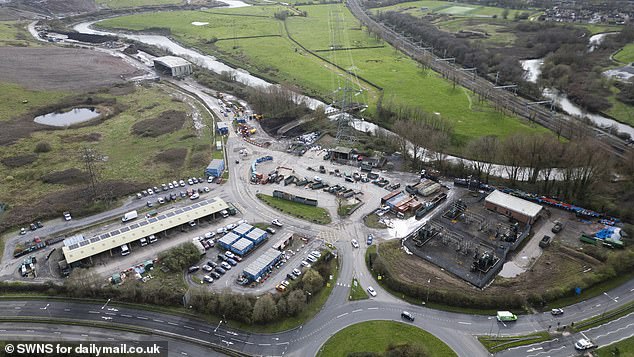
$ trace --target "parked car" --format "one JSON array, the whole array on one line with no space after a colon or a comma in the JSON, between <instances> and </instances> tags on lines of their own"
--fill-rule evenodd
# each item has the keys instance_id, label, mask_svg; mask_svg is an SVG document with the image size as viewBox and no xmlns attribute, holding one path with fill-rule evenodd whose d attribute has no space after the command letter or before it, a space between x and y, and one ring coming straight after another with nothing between
<instances>
[{"instance_id":1,"label":"parked car","mask_svg":"<svg viewBox=\"0 0 634 357\"><path fill-rule=\"evenodd\" d=\"M213 238L216 234L215 232L211 231L204 233L204 237L205 239L209 239Z\"/></svg>"},{"instance_id":2,"label":"parked car","mask_svg":"<svg viewBox=\"0 0 634 357\"><path fill-rule=\"evenodd\" d=\"M194 183L192 179L190 179L192 178L188 179L187 183L190 185L193 185Z\"/></svg>"},{"instance_id":3,"label":"parked car","mask_svg":"<svg viewBox=\"0 0 634 357\"><path fill-rule=\"evenodd\" d=\"M221 275L214 271L212 271L209 273L214 279L218 279L222 276Z\"/></svg>"},{"instance_id":4,"label":"parked car","mask_svg":"<svg viewBox=\"0 0 634 357\"><path fill-rule=\"evenodd\" d=\"M552 237L547 235L545 235L541 240L539 243L539 247L544 248L545 248L550 245L551 241L552 241Z\"/></svg>"},{"instance_id":5,"label":"parked car","mask_svg":"<svg viewBox=\"0 0 634 357\"><path fill-rule=\"evenodd\" d=\"M301 262L301 264L303 267L310 268L311 266L311 264L304 260L304 261Z\"/></svg>"},{"instance_id":6,"label":"parked car","mask_svg":"<svg viewBox=\"0 0 634 357\"><path fill-rule=\"evenodd\" d=\"M225 227L227 231L230 231L236 228L237 226L237 224L232 223L225 226Z\"/></svg>"},{"instance_id":7,"label":"parked car","mask_svg":"<svg viewBox=\"0 0 634 357\"><path fill-rule=\"evenodd\" d=\"M147 190L148 195L153 195L154 193L153 189L149 188Z\"/></svg>"},{"instance_id":8,"label":"parked car","mask_svg":"<svg viewBox=\"0 0 634 357\"><path fill-rule=\"evenodd\" d=\"M296 268L297 269L293 269L292 274L292 275L296 275L294 276L299 277L301 275L301 271L300 270Z\"/></svg>"},{"instance_id":9,"label":"parked car","mask_svg":"<svg viewBox=\"0 0 634 357\"><path fill-rule=\"evenodd\" d=\"M367 238L366 242L368 246L372 245L374 237L372 234L369 234L367 237Z\"/></svg>"},{"instance_id":10,"label":"parked car","mask_svg":"<svg viewBox=\"0 0 634 357\"><path fill-rule=\"evenodd\" d=\"M377 293L376 292L373 288L374 287L369 286L367 289L367 291L372 297L376 297Z\"/></svg>"},{"instance_id":11,"label":"parked car","mask_svg":"<svg viewBox=\"0 0 634 357\"><path fill-rule=\"evenodd\" d=\"M181 179L179 182L179 186L182 187L186 186L185 185L185 181Z\"/></svg>"},{"instance_id":12,"label":"parked car","mask_svg":"<svg viewBox=\"0 0 634 357\"><path fill-rule=\"evenodd\" d=\"M238 264L236 260L229 258L228 260L227 258L227 263L228 263L233 266L236 266Z\"/></svg>"},{"instance_id":13,"label":"parked car","mask_svg":"<svg viewBox=\"0 0 634 357\"><path fill-rule=\"evenodd\" d=\"M70 221L72 218L70 212L66 211L67 212L63 212L63 214L65 221Z\"/></svg>"},{"instance_id":14,"label":"parked car","mask_svg":"<svg viewBox=\"0 0 634 357\"><path fill-rule=\"evenodd\" d=\"M234 258L235 256L231 251L227 251L224 253L227 258Z\"/></svg>"},{"instance_id":15,"label":"parked car","mask_svg":"<svg viewBox=\"0 0 634 357\"><path fill-rule=\"evenodd\" d=\"M226 270L219 266L215 268L214 267L214 271L221 275L225 274L226 272Z\"/></svg>"},{"instance_id":16,"label":"parked car","mask_svg":"<svg viewBox=\"0 0 634 357\"><path fill-rule=\"evenodd\" d=\"M199 193L195 192L197 193L193 193L190 197L191 200L194 200L199 198L200 197Z\"/></svg>"},{"instance_id":17,"label":"parked car","mask_svg":"<svg viewBox=\"0 0 634 357\"><path fill-rule=\"evenodd\" d=\"M165 202L164 198L163 197L159 197L158 199L158 203L160 204L164 204Z\"/></svg>"},{"instance_id":18,"label":"parked car","mask_svg":"<svg viewBox=\"0 0 634 357\"><path fill-rule=\"evenodd\" d=\"M227 232L226 228L222 227L221 227L217 229L216 233L219 234L223 234Z\"/></svg>"},{"instance_id":19,"label":"parked car","mask_svg":"<svg viewBox=\"0 0 634 357\"><path fill-rule=\"evenodd\" d=\"M359 246L358 242L354 239L351 240L351 245L355 248L359 248Z\"/></svg>"},{"instance_id":20,"label":"parked car","mask_svg":"<svg viewBox=\"0 0 634 357\"><path fill-rule=\"evenodd\" d=\"M314 258L319 258L321 257L321 253L319 251L315 250L311 252L310 255L316 257Z\"/></svg>"},{"instance_id":21,"label":"parked car","mask_svg":"<svg viewBox=\"0 0 634 357\"><path fill-rule=\"evenodd\" d=\"M222 254L219 254L217 255L220 260L225 261L228 259L229 259L226 255Z\"/></svg>"},{"instance_id":22,"label":"parked car","mask_svg":"<svg viewBox=\"0 0 634 357\"><path fill-rule=\"evenodd\" d=\"M552 229L551 228L552 233L558 234L556 233L558 233L563 229L563 225L560 221L556 220L555 222L554 220L554 225Z\"/></svg>"},{"instance_id":23,"label":"parked car","mask_svg":"<svg viewBox=\"0 0 634 357\"><path fill-rule=\"evenodd\" d=\"M213 268L217 267L219 265L215 262L210 260L210 261L207 262L207 266L208 265Z\"/></svg>"},{"instance_id":24,"label":"parked car","mask_svg":"<svg viewBox=\"0 0 634 357\"><path fill-rule=\"evenodd\" d=\"M194 227L196 226L196 222L194 221L189 221L189 223L188 223L190 227Z\"/></svg>"},{"instance_id":25,"label":"parked car","mask_svg":"<svg viewBox=\"0 0 634 357\"><path fill-rule=\"evenodd\" d=\"M401 313L401 317L412 322L413 322L415 318L414 317L412 314L406 311L404 311Z\"/></svg>"},{"instance_id":26,"label":"parked car","mask_svg":"<svg viewBox=\"0 0 634 357\"><path fill-rule=\"evenodd\" d=\"M318 259L311 255L308 255L306 259L312 263L316 263L318 260Z\"/></svg>"},{"instance_id":27,"label":"parked car","mask_svg":"<svg viewBox=\"0 0 634 357\"><path fill-rule=\"evenodd\" d=\"M207 179L207 183L213 183L214 178L213 176L209 176Z\"/></svg>"},{"instance_id":28,"label":"parked car","mask_svg":"<svg viewBox=\"0 0 634 357\"><path fill-rule=\"evenodd\" d=\"M213 283L214 280L211 276L207 275L206 275L203 277L203 281L207 283Z\"/></svg>"},{"instance_id":29,"label":"parked car","mask_svg":"<svg viewBox=\"0 0 634 357\"><path fill-rule=\"evenodd\" d=\"M224 261L220 263L220 265L223 269L228 270L229 270L233 267L228 263L226 262L228 261Z\"/></svg>"},{"instance_id":30,"label":"parked car","mask_svg":"<svg viewBox=\"0 0 634 357\"><path fill-rule=\"evenodd\" d=\"M193 273L199 270L201 268L198 266L190 266L188 269L188 273Z\"/></svg>"}]
</instances>

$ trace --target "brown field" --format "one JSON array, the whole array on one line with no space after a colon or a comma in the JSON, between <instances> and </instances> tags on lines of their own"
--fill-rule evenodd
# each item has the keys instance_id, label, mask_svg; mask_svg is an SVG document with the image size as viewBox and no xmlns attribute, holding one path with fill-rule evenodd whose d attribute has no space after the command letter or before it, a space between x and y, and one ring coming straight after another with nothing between
<instances>
[{"instance_id":1,"label":"brown field","mask_svg":"<svg viewBox=\"0 0 634 357\"><path fill-rule=\"evenodd\" d=\"M187 113L181 111L169 110L161 113L156 117L140 121L134 124L132 128L132 134L142 137L157 137L164 134L175 132L182 128L187 117Z\"/></svg>"}]
</instances>

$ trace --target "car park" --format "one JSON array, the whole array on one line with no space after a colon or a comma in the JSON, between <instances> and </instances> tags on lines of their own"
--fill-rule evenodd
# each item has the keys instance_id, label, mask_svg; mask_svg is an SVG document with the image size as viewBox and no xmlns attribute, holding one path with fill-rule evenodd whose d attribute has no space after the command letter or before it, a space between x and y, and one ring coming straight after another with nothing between
<instances>
[{"instance_id":1,"label":"car park","mask_svg":"<svg viewBox=\"0 0 634 357\"><path fill-rule=\"evenodd\" d=\"M281 227L284 225L278 220L280 219L273 219L271 223L276 226Z\"/></svg>"},{"instance_id":2,"label":"car park","mask_svg":"<svg viewBox=\"0 0 634 357\"><path fill-rule=\"evenodd\" d=\"M233 266L236 266L238 264L236 260L229 258L228 260L227 258L227 263L228 263Z\"/></svg>"},{"instance_id":3,"label":"car park","mask_svg":"<svg viewBox=\"0 0 634 357\"><path fill-rule=\"evenodd\" d=\"M229 259L226 255L222 254L219 254L217 255L220 260L223 261L227 261L225 260Z\"/></svg>"},{"instance_id":4,"label":"car park","mask_svg":"<svg viewBox=\"0 0 634 357\"><path fill-rule=\"evenodd\" d=\"M235 255L231 252L229 251L227 251L224 253L226 257L230 258L234 258Z\"/></svg>"},{"instance_id":5,"label":"car park","mask_svg":"<svg viewBox=\"0 0 634 357\"><path fill-rule=\"evenodd\" d=\"M210 275L215 279L220 279L221 275L214 271L212 271L208 274Z\"/></svg>"},{"instance_id":6,"label":"car park","mask_svg":"<svg viewBox=\"0 0 634 357\"><path fill-rule=\"evenodd\" d=\"M318 260L318 259L311 255L308 255L306 259L312 263L316 263Z\"/></svg>"},{"instance_id":7,"label":"car park","mask_svg":"<svg viewBox=\"0 0 634 357\"><path fill-rule=\"evenodd\" d=\"M213 270L213 268L211 266L207 265L203 265L202 268L204 271L209 272Z\"/></svg>"},{"instance_id":8,"label":"car park","mask_svg":"<svg viewBox=\"0 0 634 357\"><path fill-rule=\"evenodd\" d=\"M198 266L190 266L188 269L188 273L193 273L199 270L201 268Z\"/></svg>"},{"instance_id":9,"label":"car park","mask_svg":"<svg viewBox=\"0 0 634 357\"><path fill-rule=\"evenodd\" d=\"M412 314L406 311L404 311L401 313L401 317L412 322L413 322L415 318L414 317Z\"/></svg>"},{"instance_id":10,"label":"car park","mask_svg":"<svg viewBox=\"0 0 634 357\"><path fill-rule=\"evenodd\" d=\"M211 231L204 233L204 237L205 239L209 239L213 238L216 234L215 232Z\"/></svg>"},{"instance_id":11,"label":"car park","mask_svg":"<svg viewBox=\"0 0 634 357\"><path fill-rule=\"evenodd\" d=\"M238 225L231 223L233 224L229 224L225 226L226 230L229 231L230 231L236 228L237 226Z\"/></svg>"},{"instance_id":12,"label":"car park","mask_svg":"<svg viewBox=\"0 0 634 357\"><path fill-rule=\"evenodd\" d=\"M228 270L230 270L232 267L228 262L224 261L220 263L220 265L223 269Z\"/></svg>"},{"instance_id":13,"label":"car park","mask_svg":"<svg viewBox=\"0 0 634 357\"><path fill-rule=\"evenodd\" d=\"M304 261L301 262L301 264L303 267L310 268L311 266L311 264L304 260Z\"/></svg>"},{"instance_id":14,"label":"car park","mask_svg":"<svg viewBox=\"0 0 634 357\"><path fill-rule=\"evenodd\" d=\"M551 313L553 316L562 315L564 312L564 310L560 308L553 308L555 309L551 309Z\"/></svg>"},{"instance_id":15,"label":"car park","mask_svg":"<svg viewBox=\"0 0 634 357\"><path fill-rule=\"evenodd\" d=\"M367 291L372 297L376 297L377 295L376 291L372 288L374 287L369 286L367 289Z\"/></svg>"},{"instance_id":16,"label":"car park","mask_svg":"<svg viewBox=\"0 0 634 357\"><path fill-rule=\"evenodd\" d=\"M217 272L217 273L222 275L226 273L226 270L219 266L213 269L215 270L213 271Z\"/></svg>"},{"instance_id":17,"label":"car park","mask_svg":"<svg viewBox=\"0 0 634 357\"><path fill-rule=\"evenodd\" d=\"M351 245L355 248L359 248L359 246L358 242L354 239L351 240Z\"/></svg>"},{"instance_id":18,"label":"car park","mask_svg":"<svg viewBox=\"0 0 634 357\"><path fill-rule=\"evenodd\" d=\"M374 237L372 234L369 234L367 237L367 238L366 242L368 246L372 245Z\"/></svg>"},{"instance_id":19,"label":"car park","mask_svg":"<svg viewBox=\"0 0 634 357\"><path fill-rule=\"evenodd\" d=\"M207 283L213 283L214 280L211 276L207 275L206 275L203 277L203 281Z\"/></svg>"},{"instance_id":20,"label":"car park","mask_svg":"<svg viewBox=\"0 0 634 357\"><path fill-rule=\"evenodd\" d=\"M301 271L300 270L296 268L297 269L293 269L292 274L298 277L301 275Z\"/></svg>"},{"instance_id":21,"label":"car park","mask_svg":"<svg viewBox=\"0 0 634 357\"><path fill-rule=\"evenodd\" d=\"M315 250L311 252L310 255L316 258L320 258L321 257L321 253L318 251Z\"/></svg>"}]
</instances>

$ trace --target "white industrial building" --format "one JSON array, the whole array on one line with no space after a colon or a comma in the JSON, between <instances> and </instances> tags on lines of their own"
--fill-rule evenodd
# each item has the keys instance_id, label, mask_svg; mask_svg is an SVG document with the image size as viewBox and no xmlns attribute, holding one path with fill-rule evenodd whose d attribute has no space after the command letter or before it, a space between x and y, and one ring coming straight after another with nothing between
<instances>
[{"instance_id":1,"label":"white industrial building","mask_svg":"<svg viewBox=\"0 0 634 357\"><path fill-rule=\"evenodd\" d=\"M191 63L184 59L179 57L173 56L165 56L163 57L158 57L153 60L155 69L159 72L168 74L175 77L181 77L189 75L193 72L193 68Z\"/></svg>"}]
</instances>

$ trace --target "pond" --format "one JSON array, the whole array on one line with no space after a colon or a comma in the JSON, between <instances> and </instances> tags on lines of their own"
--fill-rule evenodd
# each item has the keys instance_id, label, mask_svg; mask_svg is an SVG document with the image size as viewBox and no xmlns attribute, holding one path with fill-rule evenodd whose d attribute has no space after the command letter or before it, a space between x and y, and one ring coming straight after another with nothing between
<instances>
[{"instance_id":1,"label":"pond","mask_svg":"<svg viewBox=\"0 0 634 357\"><path fill-rule=\"evenodd\" d=\"M94 108L75 108L64 112L53 112L33 118L35 122L40 124L58 127L64 127L88 121L99 116L101 114Z\"/></svg>"}]
</instances>

